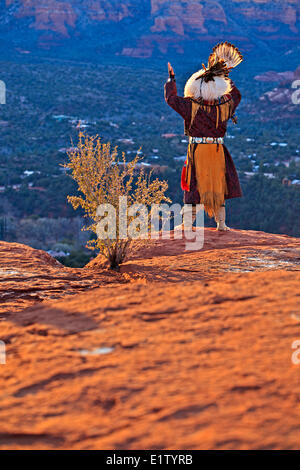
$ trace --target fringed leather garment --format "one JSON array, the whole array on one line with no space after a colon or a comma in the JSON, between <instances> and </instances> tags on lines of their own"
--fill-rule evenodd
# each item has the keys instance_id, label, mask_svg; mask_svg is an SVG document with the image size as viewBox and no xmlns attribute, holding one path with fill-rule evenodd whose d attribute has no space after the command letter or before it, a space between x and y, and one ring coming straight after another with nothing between
<instances>
[{"instance_id":1,"label":"fringed leather garment","mask_svg":"<svg viewBox=\"0 0 300 470\"><path fill-rule=\"evenodd\" d=\"M185 128L187 136L189 134L189 130L192 126L195 118L200 108L209 115L215 108L216 110L216 122L215 124L216 130L219 126L220 121L225 124L231 117L235 121L234 112L236 107L234 102L230 95L226 95L217 100L210 102L205 101L202 99L197 100L191 99L192 103L191 121L190 122L189 129Z\"/></svg>"},{"instance_id":2,"label":"fringed leather garment","mask_svg":"<svg viewBox=\"0 0 300 470\"><path fill-rule=\"evenodd\" d=\"M190 183L193 165L195 173L199 195L202 204L209 217L214 217L218 212L220 207L224 204L227 193L225 156L223 146L218 144L200 144L195 147L189 146L186 167L185 189L190 190ZM188 136L189 131L200 108L205 112L209 114L214 106L216 110L216 129L220 121L227 122L233 115L235 109L233 100L229 97L223 97L213 102L208 103L201 100L192 100L191 120L189 129L185 129Z\"/></svg>"},{"instance_id":3,"label":"fringed leather garment","mask_svg":"<svg viewBox=\"0 0 300 470\"><path fill-rule=\"evenodd\" d=\"M206 211L209 215L213 214L221 201L242 196L239 180L233 161L225 145L219 144L204 144L190 143L188 147L187 158L181 181L184 192L184 204L194 204L204 203ZM184 119L186 135L194 137L223 137L226 133L228 120L234 118L234 112L240 101L241 96L237 88L232 83L232 89L229 95L225 95L220 99L211 102L181 97L177 95L176 81L170 81L165 84L165 100ZM211 182L211 174L217 175L214 183Z\"/></svg>"},{"instance_id":4,"label":"fringed leather garment","mask_svg":"<svg viewBox=\"0 0 300 470\"><path fill-rule=\"evenodd\" d=\"M203 145L198 145L194 154L194 161L197 186L201 202L209 217L214 217L218 212L220 208L224 203L227 190L225 174L225 158L223 148L221 145L215 144L205 144Z\"/></svg>"}]
</instances>

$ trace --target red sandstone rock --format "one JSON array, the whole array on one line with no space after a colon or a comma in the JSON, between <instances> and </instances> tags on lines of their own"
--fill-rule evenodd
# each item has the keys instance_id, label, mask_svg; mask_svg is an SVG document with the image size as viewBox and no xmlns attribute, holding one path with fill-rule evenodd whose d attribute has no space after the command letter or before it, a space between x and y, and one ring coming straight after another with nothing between
<instances>
[{"instance_id":1,"label":"red sandstone rock","mask_svg":"<svg viewBox=\"0 0 300 470\"><path fill-rule=\"evenodd\" d=\"M53 0L45 0L42 2L36 2L36 0L27 0L22 3L21 9L17 13L17 18L30 17L34 17L34 21L31 25L32 28L39 30L48 30L58 32L64 36L68 36L68 27L75 28L77 16L74 11L71 4Z\"/></svg>"},{"instance_id":2,"label":"red sandstone rock","mask_svg":"<svg viewBox=\"0 0 300 470\"><path fill-rule=\"evenodd\" d=\"M294 71L288 71L282 72L268 71L262 74L258 75L254 77L257 81L268 82L281 82L290 83L299 78L300 76L300 67L299 67Z\"/></svg>"},{"instance_id":3,"label":"red sandstone rock","mask_svg":"<svg viewBox=\"0 0 300 470\"><path fill-rule=\"evenodd\" d=\"M289 2L282 2L281 8L272 8L268 9L259 7L261 5L252 5L248 7L244 8L235 9L234 12L236 15L241 14L241 15L255 20L260 23L260 29L267 32L270 25L268 23L273 21L277 23L282 23L287 24L292 32L297 33L299 29L296 27L297 13L298 6L293 1L293 5L289 5Z\"/></svg>"},{"instance_id":4,"label":"red sandstone rock","mask_svg":"<svg viewBox=\"0 0 300 470\"><path fill-rule=\"evenodd\" d=\"M200 39L205 40L209 37L212 41L216 36L215 23L221 25L220 34L231 34L232 28L228 19L233 16L237 24L242 23L247 25L247 20L250 20L246 42L251 41L251 30L257 33L261 32L270 34L275 33L273 39L280 39L282 26L287 25L290 31L290 38L294 38L298 32L297 19L300 11L299 2L292 0L282 1L279 6L270 0L262 1L242 1L237 0L225 1L208 1L194 0L189 2L181 0L143 0L141 12L136 0L124 0L120 2L110 2L106 0L75 0L71 2L58 0L21 0L12 13L19 19L28 18L32 20L30 26L34 29L57 33L66 36L73 30L79 28L77 20L83 18L86 26L102 21L119 22L126 18L134 17L142 12L149 10L150 29L144 31L140 38L140 45L133 49L139 50L131 53L125 49L125 55L131 55L135 57L145 57L154 50L144 45L145 53L139 52L144 36L151 35L154 43L158 42L160 49L163 47L159 39L159 33L171 34L177 45L184 39L188 39L190 35L198 35ZM6 8L10 7L16 0L6 0ZM239 40L240 36L236 30L231 39Z\"/></svg>"},{"instance_id":5,"label":"red sandstone rock","mask_svg":"<svg viewBox=\"0 0 300 470\"><path fill-rule=\"evenodd\" d=\"M0 242L1 292L2 305L0 339L6 343L7 363L1 366L0 409L0 449L199 449L262 449L299 448L300 440L296 430L300 417L298 402L300 365L292 364L292 343L300 338L299 283L299 240L284 236L244 231L234 231L222 234L207 228L204 250L186 253L184 240L158 240L126 262L119 275L104 270L99 258L83 269L64 268L47 254L22 245ZM23 295L38 295L38 299L24 299ZM79 289L86 292L71 296Z\"/></svg>"},{"instance_id":6,"label":"red sandstone rock","mask_svg":"<svg viewBox=\"0 0 300 470\"><path fill-rule=\"evenodd\" d=\"M261 105L258 107L249 106L248 112L251 114L257 114L258 111L261 115L260 119L263 121L269 120L268 116L272 116L278 119L297 119L298 115L298 107L294 105L293 99L293 95L295 91L295 84L293 87L293 82L300 78L300 66L294 71L288 71L279 73L274 71L269 71L255 77L255 80L267 82L278 82L277 86L264 93L260 98ZM272 112L269 112L271 108Z\"/></svg>"}]
</instances>

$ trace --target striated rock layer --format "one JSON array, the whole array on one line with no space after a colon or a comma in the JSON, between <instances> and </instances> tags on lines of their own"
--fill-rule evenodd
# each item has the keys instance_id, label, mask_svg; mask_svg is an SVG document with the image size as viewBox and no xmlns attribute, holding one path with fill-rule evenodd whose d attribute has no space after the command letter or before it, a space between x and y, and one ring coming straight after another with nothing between
<instances>
[{"instance_id":1,"label":"striated rock layer","mask_svg":"<svg viewBox=\"0 0 300 470\"><path fill-rule=\"evenodd\" d=\"M62 38L75 37L83 37L90 29L99 25L112 25L120 23L128 27L126 38L126 45L122 47L125 33L113 29L112 34L114 41L119 41L121 54L136 57L150 57L155 47L165 54L173 46L179 51L183 41L193 39L213 41L222 37L253 46L256 41L289 41L296 42L299 37L299 3L295 0L276 1L272 0L218 0L194 0L188 2L184 0L112 0L74 0L70 1L52 0L6 0L3 13L0 19L5 28L8 23L19 33L20 25L26 31L30 28L42 33L39 42L41 46L56 45L55 35ZM136 39L131 39L130 31L133 25L137 26ZM103 42L103 37L99 34L99 42Z\"/></svg>"},{"instance_id":2,"label":"striated rock layer","mask_svg":"<svg viewBox=\"0 0 300 470\"><path fill-rule=\"evenodd\" d=\"M106 271L99 257L82 270L65 268L44 253L18 244L0 243L1 297L2 302L0 339L6 343L6 365L1 365L0 412L0 449L53 449L257 449L299 448L299 366L292 363L292 343L300 338L300 241L289 237L255 232L238 231L222 234L206 228L204 250L187 253L184 240L158 240L129 260L118 274ZM36 299L22 296L37 295ZM86 291L73 296L80 289Z\"/></svg>"}]
</instances>

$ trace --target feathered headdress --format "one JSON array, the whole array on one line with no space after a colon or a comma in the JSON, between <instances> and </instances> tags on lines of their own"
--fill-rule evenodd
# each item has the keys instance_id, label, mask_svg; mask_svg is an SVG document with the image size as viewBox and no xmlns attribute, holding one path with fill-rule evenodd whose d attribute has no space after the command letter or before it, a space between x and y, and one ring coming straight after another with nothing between
<instances>
[{"instance_id":1,"label":"feathered headdress","mask_svg":"<svg viewBox=\"0 0 300 470\"><path fill-rule=\"evenodd\" d=\"M243 61L243 57L239 50L232 44L227 42L223 42L215 46L212 53L209 57L208 61L208 65L207 69L203 64L205 71L202 77L206 82L213 79L216 76L222 75L228 77L230 71L238 65Z\"/></svg>"},{"instance_id":2,"label":"feathered headdress","mask_svg":"<svg viewBox=\"0 0 300 470\"><path fill-rule=\"evenodd\" d=\"M209 56L207 68L203 63L201 69L190 77L186 84L184 93L185 97L189 97L198 102L198 106L200 105L205 111L209 111L209 106L203 104L203 100L213 102L218 99L218 105L225 105L220 107L222 121L227 120L232 116L232 105L231 100L225 100L224 96L229 94L231 90L231 82L229 78L229 72L243 61L243 57L239 50L232 44L228 42L224 42L214 46L212 54ZM216 121L218 126L219 119Z\"/></svg>"},{"instance_id":3,"label":"feathered headdress","mask_svg":"<svg viewBox=\"0 0 300 470\"><path fill-rule=\"evenodd\" d=\"M216 99L229 92L228 87L231 84L228 78L230 71L243 61L243 57L239 50L233 45L227 42L223 42L215 46L212 53L209 57L207 67L202 63L202 69L195 73L188 81L185 88L185 96L189 96L198 99L201 95L199 86L196 82L201 79L201 83L208 83L214 81L219 85L215 90L209 90L211 93L203 93L208 96L202 96L205 100ZM197 94L197 89L199 90Z\"/></svg>"}]
</instances>

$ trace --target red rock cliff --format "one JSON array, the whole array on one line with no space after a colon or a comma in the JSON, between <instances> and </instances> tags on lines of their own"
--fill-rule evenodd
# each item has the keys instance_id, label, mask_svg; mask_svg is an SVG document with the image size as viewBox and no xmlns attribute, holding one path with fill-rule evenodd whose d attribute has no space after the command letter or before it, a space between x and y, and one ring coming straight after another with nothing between
<instances>
[{"instance_id":1,"label":"red rock cliff","mask_svg":"<svg viewBox=\"0 0 300 470\"><path fill-rule=\"evenodd\" d=\"M144 43L150 36L155 41L161 42L158 34L165 33L173 35L175 44L180 42L182 38L187 38L195 34L203 38L221 34L235 38L247 38L251 41L252 34L269 34L270 39L275 38L294 38L299 32L299 20L300 6L297 0L276 1L272 0L223 0L217 1L209 0L205 1L199 0L188 1L178 0L126 0L120 1L96 0L77 0L63 2L58 0L6 0L6 8L12 8L16 21L20 21L24 18L31 19L30 27L37 30L51 31L66 36L75 31L80 32L85 28L100 22L119 22L127 18L131 18L140 22L145 20L145 27L143 33L139 37L142 47L147 47Z\"/></svg>"}]
</instances>

